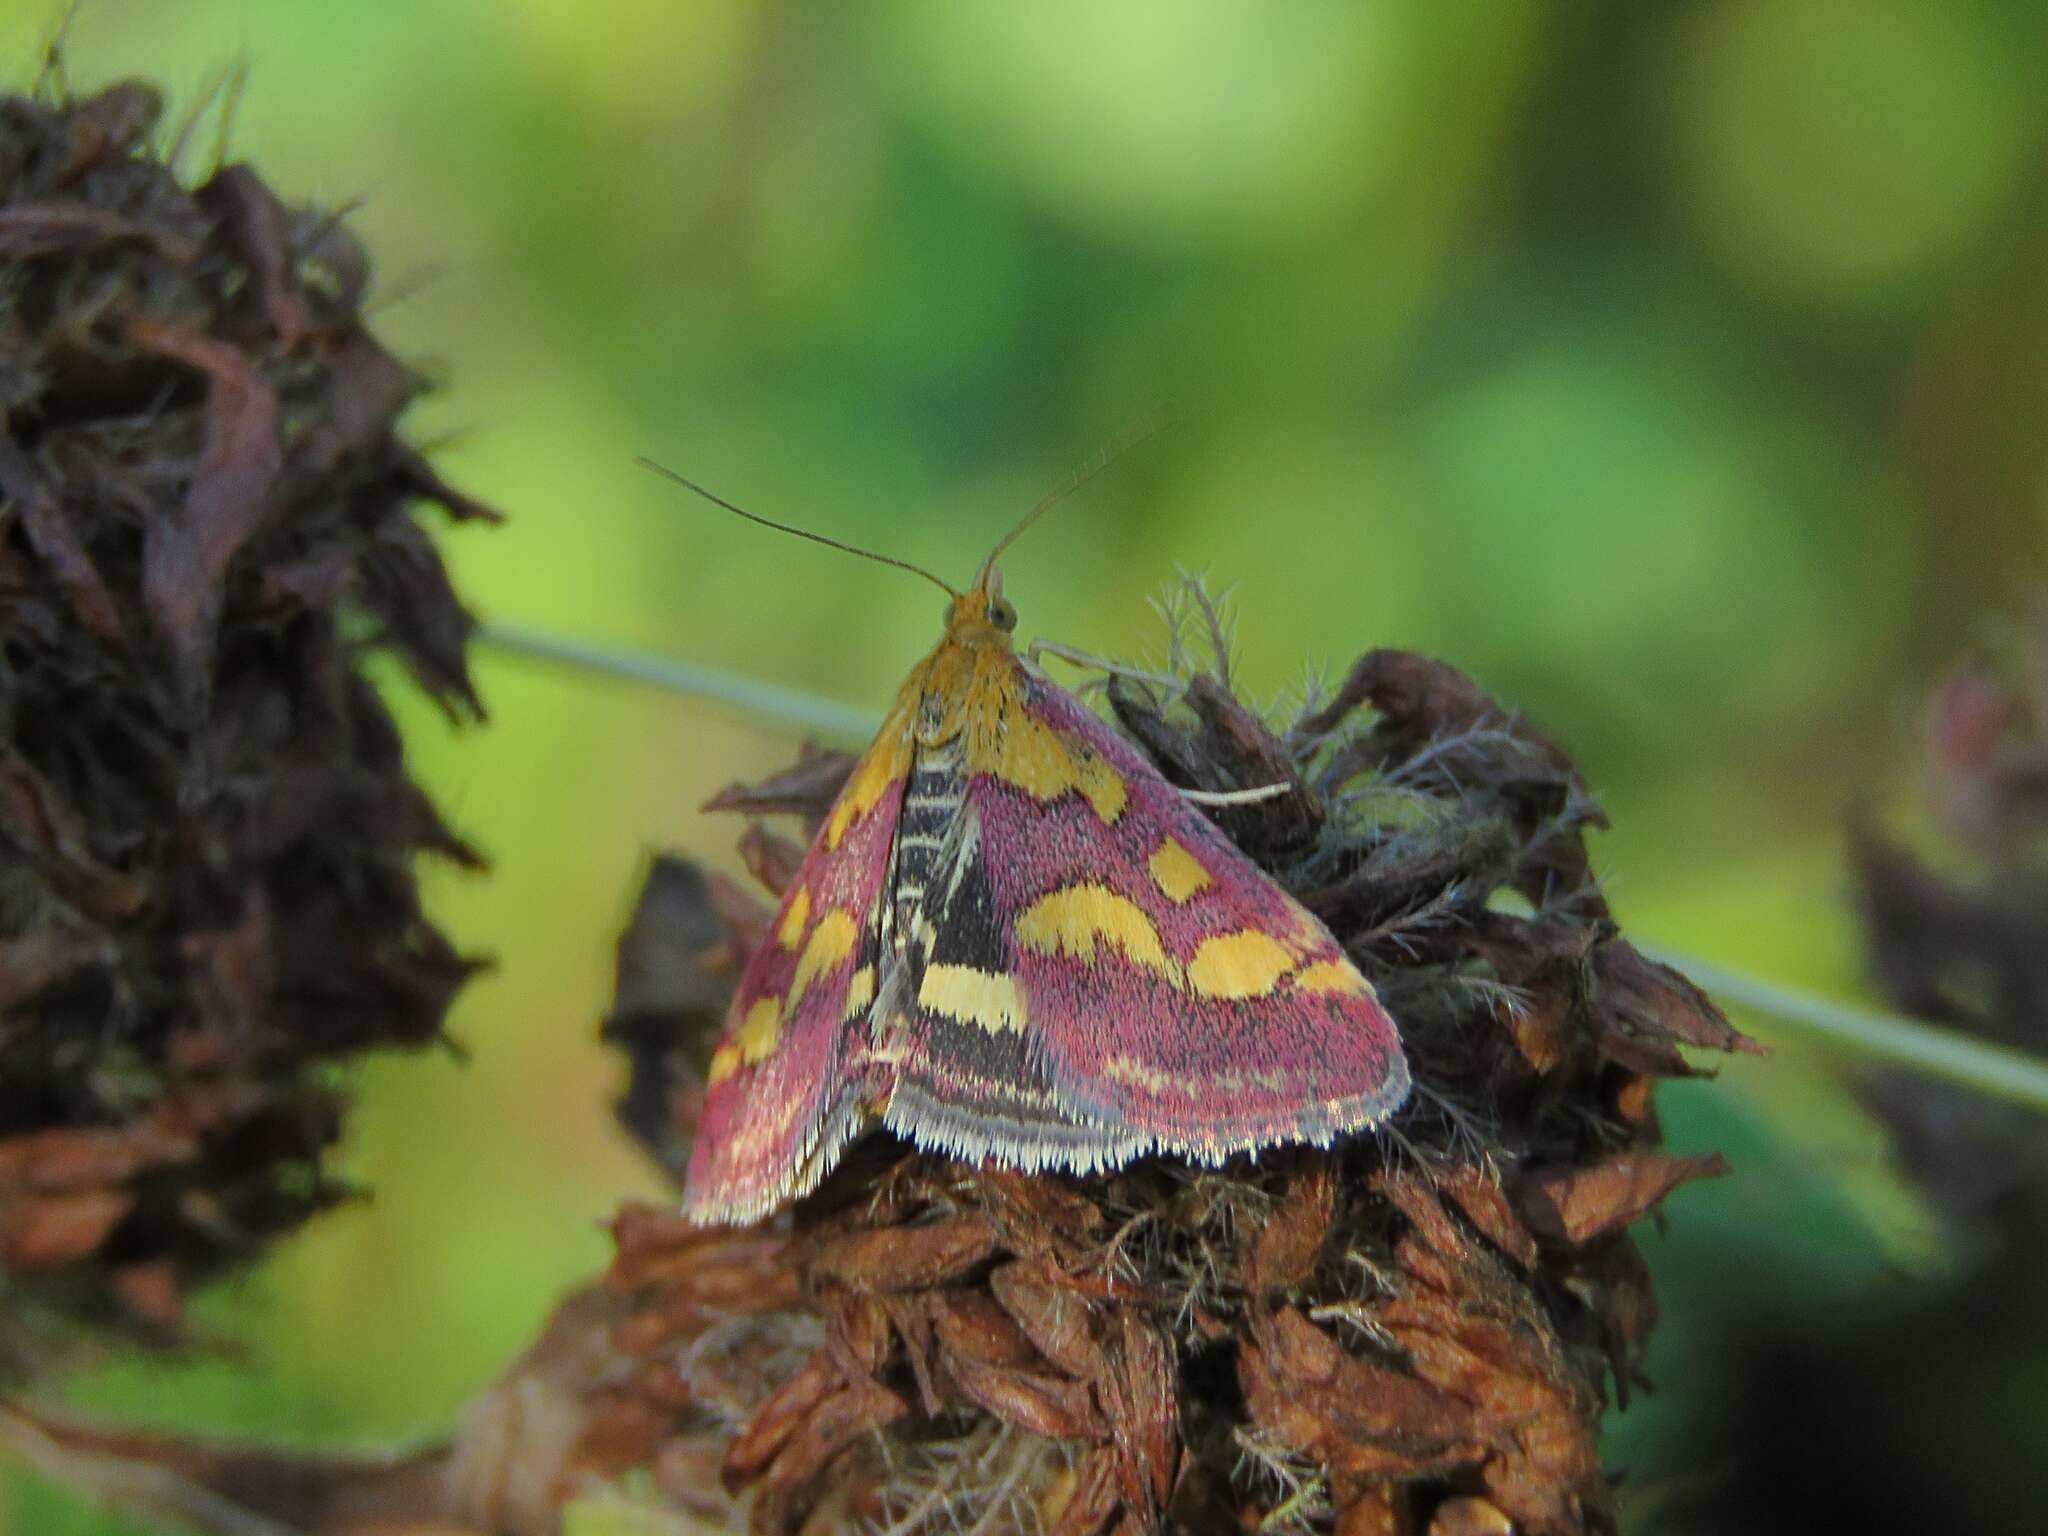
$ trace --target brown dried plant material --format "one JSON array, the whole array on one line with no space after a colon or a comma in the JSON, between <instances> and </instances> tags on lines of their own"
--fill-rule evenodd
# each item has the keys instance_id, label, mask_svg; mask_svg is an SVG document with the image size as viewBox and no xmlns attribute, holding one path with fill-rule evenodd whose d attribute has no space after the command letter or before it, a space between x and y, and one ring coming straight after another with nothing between
<instances>
[{"instance_id":1,"label":"brown dried plant material","mask_svg":"<svg viewBox=\"0 0 2048 1536\"><path fill-rule=\"evenodd\" d=\"M2038 1109L1926 1074L1853 1063L1849 1080L1890 1136L1893 1161L1949 1240L1936 1271L1887 1268L1870 1287L1800 1304L1732 1307L1716 1324L1719 1387L1690 1447L1715 1476L1692 1495L1659 1500L1658 1516L1673 1529L1800 1533L1817 1529L2003 1531L2042 1526L2038 1370L2013 1369L2048 1352L2048 1141ZM1861 807L1849 826L1850 873L1862 906L1866 959L1876 985L1899 1012L2048 1061L2048 605L2023 620L1978 624L1992 639L1956 664L1932 691L1917 743L1925 812L1911 837Z\"/></svg>"},{"instance_id":2,"label":"brown dried plant material","mask_svg":"<svg viewBox=\"0 0 2048 1536\"><path fill-rule=\"evenodd\" d=\"M593 1285L568 1296L530 1347L464 1409L453 1435L443 1442L389 1452L296 1450L252 1441L207 1440L60 1415L17 1402L0 1403L0 1451L107 1505L147 1520L232 1536L554 1536L564 1499L578 1484L568 1458L609 1455L621 1467L636 1464L659 1448L651 1418L638 1433L614 1423L607 1442L586 1435L606 1389L633 1363L613 1337L630 1318L620 1295ZM715 1506L716 1529L727 1526L736 1506L725 1500ZM770 1290L783 1307L795 1304L794 1292Z\"/></svg>"},{"instance_id":3,"label":"brown dried plant material","mask_svg":"<svg viewBox=\"0 0 2048 1536\"><path fill-rule=\"evenodd\" d=\"M1879 987L1901 1011L1997 1044L2048 1059L2048 603L2002 647L1957 662L1934 690L1925 714L1921 745L1923 793L1946 846L1919 852L1860 815L1850 828L1850 863L1860 898L1870 965ZM2033 1113L1927 1077L1882 1070L1862 1075L1858 1089L1892 1133L1904 1173L1920 1184L1960 1237L2001 1245L1998 1224L2048 1192L2048 1144Z\"/></svg>"},{"instance_id":4,"label":"brown dried plant material","mask_svg":"<svg viewBox=\"0 0 2048 1536\"><path fill-rule=\"evenodd\" d=\"M411 864L422 851L476 864L407 775L396 726L360 666L367 651L394 653L453 715L480 714L463 655L471 626L416 515L431 500L459 519L491 515L441 484L394 426L421 381L380 348L359 315L367 262L334 217L283 203L248 166L221 166L198 187L185 186L154 150L160 99L149 86L129 81L87 98L0 96L0 749L0 1280L9 1294L0 1365L20 1365L31 1308L173 1325L185 1291L346 1195L327 1165L346 1108L330 1067L376 1046L435 1043L451 998L474 968L422 914Z\"/></svg>"},{"instance_id":5,"label":"brown dried plant material","mask_svg":"<svg viewBox=\"0 0 2048 1536\"><path fill-rule=\"evenodd\" d=\"M1155 1158L1103 1177L1032 1176L959 1164L878 1136L855 1148L815 1195L757 1230L703 1230L641 1210L622 1220L612 1281L631 1316L613 1339L637 1363L601 1391L577 1466L594 1479L651 1473L657 1502L703 1516L713 1468L735 1529L788 1533L841 1530L1109 1533L1248 1531L1559 1533L1612 1530L1612 1501L1593 1437L1610 1395L1626 1400L1654 1314L1647 1271L1627 1229L1685 1180L1722 1171L1720 1159L1658 1153L1651 1091L1657 1078L1693 1072L1680 1048L1754 1049L1688 981L1626 945L1591 877L1582 832L1604 823L1566 753L1493 705L1470 679L1428 658L1381 650L1362 660L1332 703L1277 734L1231 696L1221 674L1194 676L1183 704L1112 684L1117 717L1175 782L1211 790L1289 782L1291 794L1215 812L1243 848L1314 905L1368 970L1402 1023L1419 1091L1390 1132L1328 1150L1283 1149L1206 1172ZM667 920L694 956L640 1040L689 1132L690 1082L721 1022L703 999L760 931L717 921L715 886L697 878L694 915ZM719 796L721 808L821 817L846 764L809 753L789 774ZM721 1306L704 1303L706 1277L737 1262L756 1265L756 1289ZM748 863L771 888L787 859L750 828ZM662 871L648 898L670 908L675 877Z\"/></svg>"}]
</instances>

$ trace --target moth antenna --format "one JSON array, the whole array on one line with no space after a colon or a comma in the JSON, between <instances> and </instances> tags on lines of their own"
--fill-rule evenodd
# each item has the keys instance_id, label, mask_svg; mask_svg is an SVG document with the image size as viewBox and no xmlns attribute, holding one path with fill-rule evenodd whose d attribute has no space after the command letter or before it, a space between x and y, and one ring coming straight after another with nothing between
<instances>
[{"instance_id":1,"label":"moth antenna","mask_svg":"<svg viewBox=\"0 0 2048 1536\"><path fill-rule=\"evenodd\" d=\"M1032 508L996 545L984 562L977 580L977 586L986 581L999 556L1045 512L1100 474L1127 452L1162 432L1175 423L1177 412L1170 401L1140 418L1079 468L1071 472Z\"/></svg>"},{"instance_id":2,"label":"moth antenna","mask_svg":"<svg viewBox=\"0 0 2048 1536\"><path fill-rule=\"evenodd\" d=\"M870 550L806 529L774 520L747 510L669 468L644 456L637 456L636 464L679 485L711 503L748 521L880 563L902 569L924 577L956 599L964 594L927 569L902 559Z\"/></svg>"}]
</instances>

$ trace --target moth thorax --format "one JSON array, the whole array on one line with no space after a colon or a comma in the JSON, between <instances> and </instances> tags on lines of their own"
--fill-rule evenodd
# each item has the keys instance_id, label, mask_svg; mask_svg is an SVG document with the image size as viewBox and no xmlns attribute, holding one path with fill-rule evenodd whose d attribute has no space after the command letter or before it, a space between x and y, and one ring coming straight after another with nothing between
<instances>
[{"instance_id":1,"label":"moth thorax","mask_svg":"<svg viewBox=\"0 0 2048 1536\"><path fill-rule=\"evenodd\" d=\"M914 726L914 732L919 744L926 747L939 746L958 733L958 711L952 707L948 698L941 691L933 690L925 693L920 702Z\"/></svg>"}]
</instances>

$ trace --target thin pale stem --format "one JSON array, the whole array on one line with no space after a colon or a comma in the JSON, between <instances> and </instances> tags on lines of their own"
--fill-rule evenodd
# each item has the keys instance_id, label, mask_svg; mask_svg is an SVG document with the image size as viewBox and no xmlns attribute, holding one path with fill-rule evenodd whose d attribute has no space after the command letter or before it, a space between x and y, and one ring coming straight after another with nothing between
<instances>
[{"instance_id":1,"label":"thin pale stem","mask_svg":"<svg viewBox=\"0 0 2048 1536\"><path fill-rule=\"evenodd\" d=\"M1052 656L1077 666L1123 677L1150 685L1176 696L1185 691L1185 683L1173 677L1102 658L1080 649L1044 639L1035 639L1025 647L1026 660L1036 666L1042 656Z\"/></svg>"},{"instance_id":2,"label":"thin pale stem","mask_svg":"<svg viewBox=\"0 0 2048 1536\"><path fill-rule=\"evenodd\" d=\"M1829 1049L1887 1062L1949 1081L1996 1098L2048 1113L2048 1061L1921 1021L1812 994L1650 944L1638 944L1642 950L1678 968L1726 1003L1800 1030ZM879 713L720 670L510 624L486 624L476 636L485 645L514 654L730 704L763 721L808 730L833 739L863 744L879 724Z\"/></svg>"},{"instance_id":3,"label":"thin pale stem","mask_svg":"<svg viewBox=\"0 0 2048 1536\"><path fill-rule=\"evenodd\" d=\"M1661 946L1638 942L1639 950L1680 970L1723 1003L1793 1027L1831 1048L1879 1060L1946 1080L1994 1097L2048 1113L2048 1060L1918 1020L1854 1005L1739 972Z\"/></svg>"}]
</instances>

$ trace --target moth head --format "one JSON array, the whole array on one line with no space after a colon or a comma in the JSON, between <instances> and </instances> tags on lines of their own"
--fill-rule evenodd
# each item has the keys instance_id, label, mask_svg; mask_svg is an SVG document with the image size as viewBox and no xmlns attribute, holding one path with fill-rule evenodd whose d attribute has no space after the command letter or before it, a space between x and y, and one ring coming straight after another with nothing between
<instances>
[{"instance_id":1,"label":"moth head","mask_svg":"<svg viewBox=\"0 0 2048 1536\"><path fill-rule=\"evenodd\" d=\"M984 568L974 587L954 597L947 610L947 626L950 632L981 628L990 629L1006 635L1015 629L1017 618L1015 609L1002 595L1001 569L991 560Z\"/></svg>"}]
</instances>

